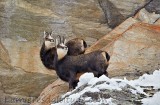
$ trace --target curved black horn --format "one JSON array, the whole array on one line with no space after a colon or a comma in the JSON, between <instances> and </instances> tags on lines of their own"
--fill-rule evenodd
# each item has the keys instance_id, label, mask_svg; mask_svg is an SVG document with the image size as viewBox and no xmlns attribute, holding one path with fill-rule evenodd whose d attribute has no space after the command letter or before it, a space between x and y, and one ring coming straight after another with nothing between
<instances>
[{"instance_id":1,"label":"curved black horn","mask_svg":"<svg viewBox=\"0 0 160 105\"><path fill-rule=\"evenodd\" d=\"M63 44L65 41L65 37L63 35Z\"/></svg>"},{"instance_id":2,"label":"curved black horn","mask_svg":"<svg viewBox=\"0 0 160 105\"><path fill-rule=\"evenodd\" d=\"M55 46L57 49L57 45L61 43L61 39L60 35L57 35L54 40L55 40ZM59 42L59 40L60 40L60 41Z\"/></svg>"}]
</instances>

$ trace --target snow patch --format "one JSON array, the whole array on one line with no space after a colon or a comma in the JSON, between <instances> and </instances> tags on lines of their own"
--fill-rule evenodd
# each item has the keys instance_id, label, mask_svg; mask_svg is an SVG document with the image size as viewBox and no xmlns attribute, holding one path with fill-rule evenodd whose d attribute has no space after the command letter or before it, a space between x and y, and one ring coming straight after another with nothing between
<instances>
[{"instance_id":1,"label":"snow patch","mask_svg":"<svg viewBox=\"0 0 160 105\"><path fill-rule=\"evenodd\" d=\"M146 98L142 99L143 105L160 105L160 92L158 92L154 94L153 97Z\"/></svg>"},{"instance_id":2,"label":"snow patch","mask_svg":"<svg viewBox=\"0 0 160 105\"><path fill-rule=\"evenodd\" d=\"M93 77L94 79L94 77L93 73L86 73L82 75L79 79L78 87L83 86L81 85L87 84Z\"/></svg>"},{"instance_id":3,"label":"snow patch","mask_svg":"<svg viewBox=\"0 0 160 105\"><path fill-rule=\"evenodd\" d=\"M130 90L131 93L136 94L143 94L148 98L144 98L140 101L142 101L144 105L158 105L160 102L160 92L158 91L152 96L154 97L149 97L149 95L143 91L147 88L145 87L150 87L153 89L160 89L160 70L155 70L152 75L146 74L145 74L138 79L134 80L121 79L109 78L104 75L103 74L100 78L94 77L93 73L86 73L81 76L79 80L78 87L77 85L76 89L71 92L69 92L62 96L63 100L61 102L53 104L51 105L70 105L77 101L79 101L83 94L87 92L92 92L92 93L96 92L100 92L102 90L115 90L120 91L126 86L130 86L129 90ZM97 105L102 104L115 105L113 101L112 103L113 98L104 99L100 97L99 101L95 102L93 100L88 102L87 100L91 100L89 96L88 98L84 99L86 105ZM76 92L77 90L83 86L84 85L86 86L80 91Z\"/></svg>"}]
</instances>

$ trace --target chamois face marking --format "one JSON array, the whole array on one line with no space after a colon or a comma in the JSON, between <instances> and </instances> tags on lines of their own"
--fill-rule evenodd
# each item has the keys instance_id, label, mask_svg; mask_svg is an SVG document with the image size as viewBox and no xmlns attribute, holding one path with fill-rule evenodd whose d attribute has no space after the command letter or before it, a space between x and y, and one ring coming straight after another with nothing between
<instances>
[{"instance_id":1,"label":"chamois face marking","mask_svg":"<svg viewBox=\"0 0 160 105\"><path fill-rule=\"evenodd\" d=\"M44 37L45 49L48 50L54 47L55 47L54 42L54 40L52 36L50 35L52 34L44 31Z\"/></svg>"},{"instance_id":2,"label":"chamois face marking","mask_svg":"<svg viewBox=\"0 0 160 105\"><path fill-rule=\"evenodd\" d=\"M60 60L66 56L68 51L68 47L62 43L61 43L57 45L57 50L58 60Z\"/></svg>"}]
</instances>

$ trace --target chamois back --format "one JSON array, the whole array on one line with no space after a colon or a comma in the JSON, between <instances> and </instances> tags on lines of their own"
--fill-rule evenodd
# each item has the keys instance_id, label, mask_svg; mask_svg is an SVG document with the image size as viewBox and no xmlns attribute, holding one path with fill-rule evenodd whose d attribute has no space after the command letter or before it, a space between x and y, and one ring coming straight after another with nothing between
<instances>
[{"instance_id":1,"label":"chamois back","mask_svg":"<svg viewBox=\"0 0 160 105\"><path fill-rule=\"evenodd\" d=\"M83 39L77 38L75 38L70 40L65 44L68 48L68 53L66 54L71 55L75 55L75 56L80 54L84 54L86 47L87 49L87 44Z\"/></svg>"},{"instance_id":2,"label":"chamois back","mask_svg":"<svg viewBox=\"0 0 160 105\"><path fill-rule=\"evenodd\" d=\"M75 88L78 82L77 77L80 74L88 72L92 72L96 77L98 77L104 74L104 75L108 76L107 70L109 63L108 63L110 58L109 54L107 52L103 51L100 50L96 51L86 54L81 54L76 56L68 55L67 56L67 51L69 51L68 47L67 49L63 42L61 43L59 43L56 47L56 53L55 58L54 60L56 65L55 66L56 72L59 77L63 80L70 83L69 84L70 88ZM60 54L59 52L60 50ZM62 45L64 46L61 46ZM62 55L64 56L61 56ZM59 57L60 56L62 57Z\"/></svg>"}]
</instances>

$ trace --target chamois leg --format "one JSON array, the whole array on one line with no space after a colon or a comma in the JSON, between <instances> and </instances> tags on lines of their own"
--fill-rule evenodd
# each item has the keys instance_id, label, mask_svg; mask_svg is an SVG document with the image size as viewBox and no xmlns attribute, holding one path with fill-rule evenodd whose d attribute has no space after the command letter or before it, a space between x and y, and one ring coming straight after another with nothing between
<instances>
[{"instance_id":1,"label":"chamois leg","mask_svg":"<svg viewBox=\"0 0 160 105\"><path fill-rule=\"evenodd\" d=\"M108 73L105 69L104 74L105 75L108 77Z\"/></svg>"},{"instance_id":2,"label":"chamois leg","mask_svg":"<svg viewBox=\"0 0 160 105\"><path fill-rule=\"evenodd\" d=\"M109 76L108 75L108 74L105 68L106 68L105 65L106 64L101 63L96 66L97 77L99 77L103 75Z\"/></svg>"},{"instance_id":3,"label":"chamois leg","mask_svg":"<svg viewBox=\"0 0 160 105\"><path fill-rule=\"evenodd\" d=\"M76 73L72 72L70 72L69 85L69 89L75 89L75 88L77 85L78 81L76 79Z\"/></svg>"},{"instance_id":4,"label":"chamois leg","mask_svg":"<svg viewBox=\"0 0 160 105\"><path fill-rule=\"evenodd\" d=\"M95 77L98 77L98 72L94 69L96 68L88 68L87 72L89 72L93 73Z\"/></svg>"},{"instance_id":5,"label":"chamois leg","mask_svg":"<svg viewBox=\"0 0 160 105\"><path fill-rule=\"evenodd\" d=\"M80 80L75 80L73 83L73 88L75 89L79 81Z\"/></svg>"},{"instance_id":6,"label":"chamois leg","mask_svg":"<svg viewBox=\"0 0 160 105\"><path fill-rule=\"evenodd\" d=\"M92 72L96 78L97 76L98 78L98 72L96 71L92 71Z\"/></svg>"}]
</instances>

